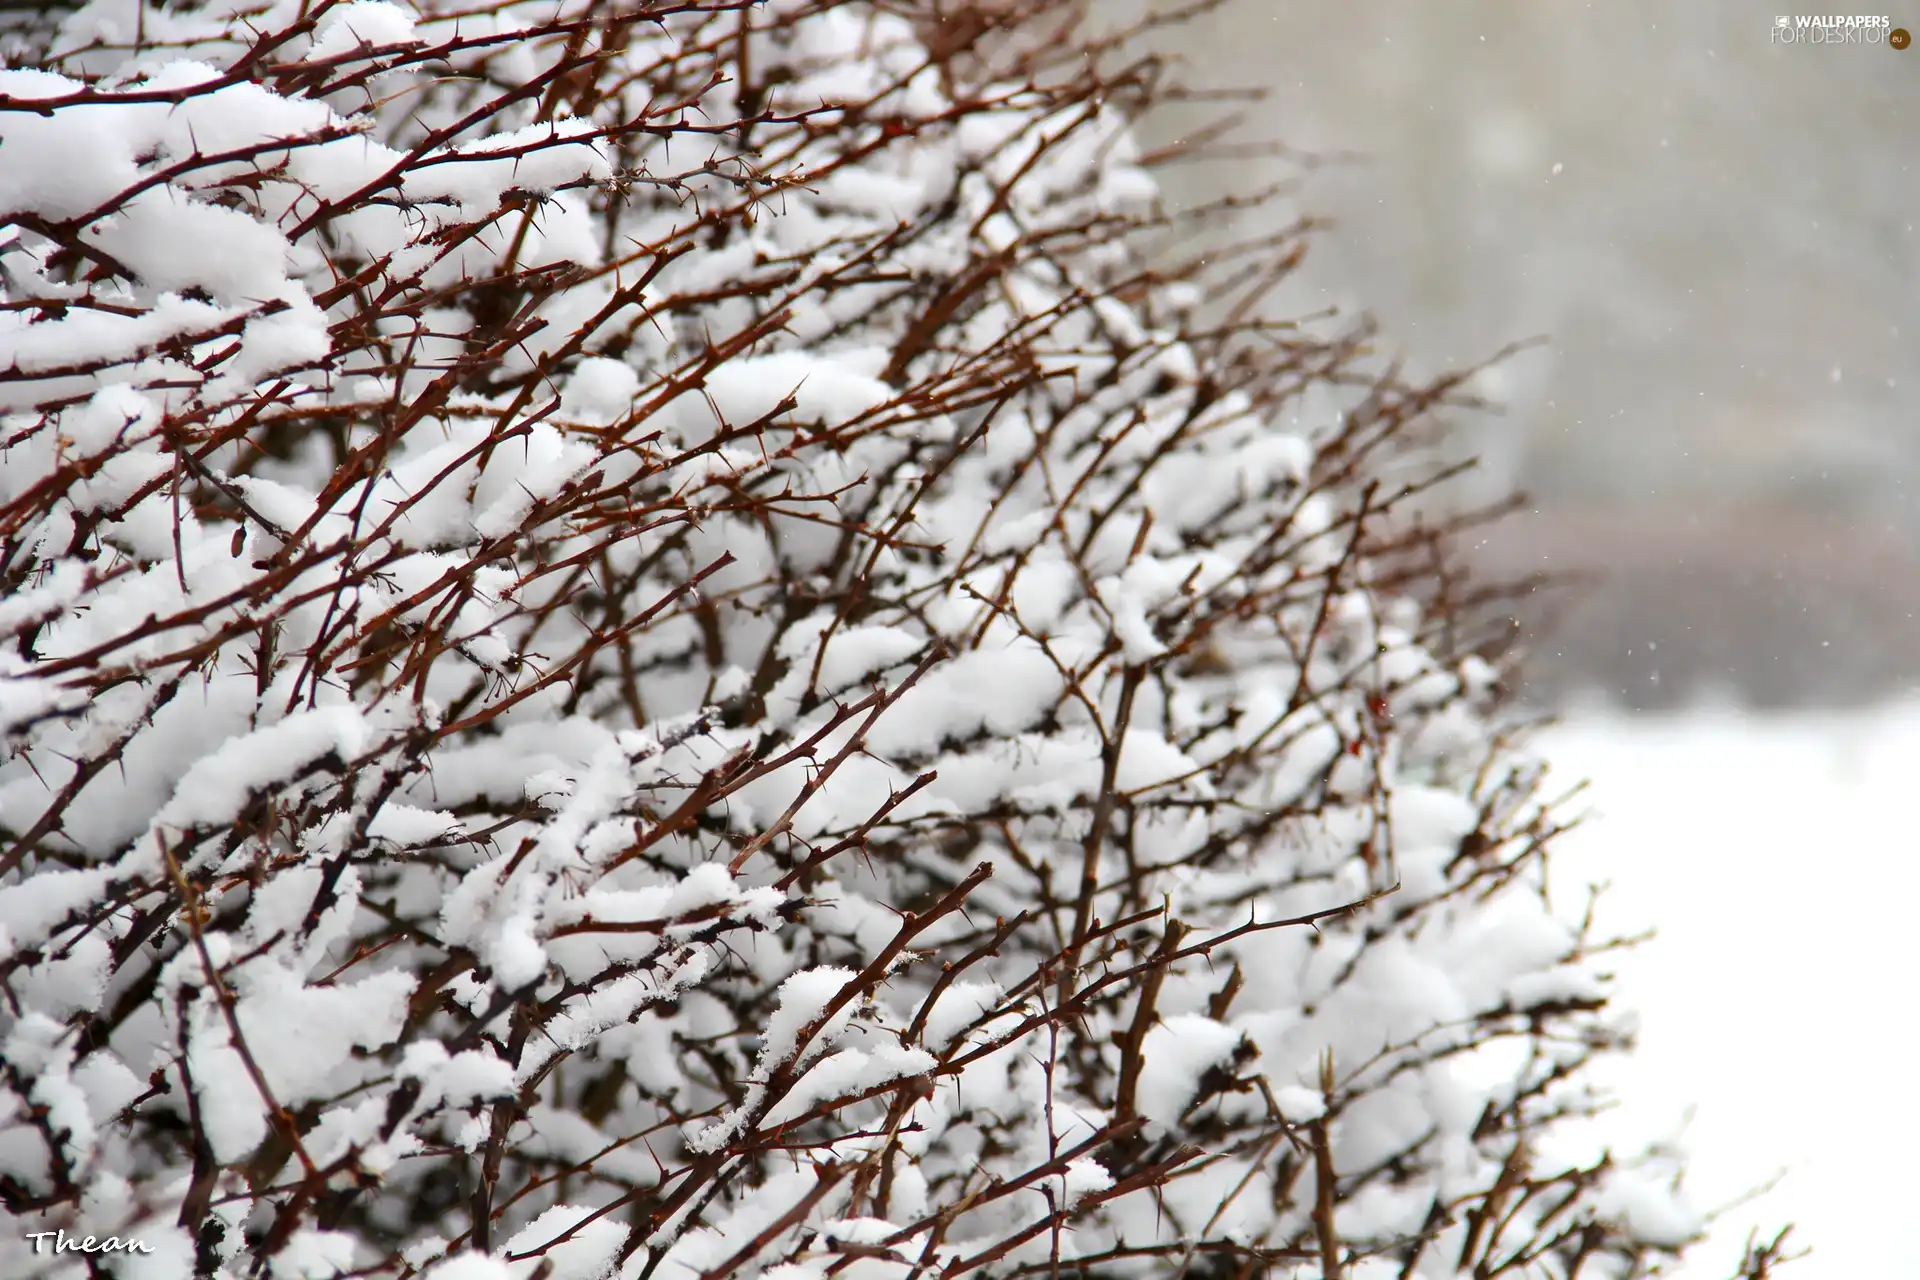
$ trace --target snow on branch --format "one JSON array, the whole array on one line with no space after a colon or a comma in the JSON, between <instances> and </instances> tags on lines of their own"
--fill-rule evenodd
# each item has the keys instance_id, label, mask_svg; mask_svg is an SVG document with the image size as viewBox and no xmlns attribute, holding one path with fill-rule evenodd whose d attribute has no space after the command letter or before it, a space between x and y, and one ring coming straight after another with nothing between
<instances>
[{"instance_id":1,"label":"snow on branch","mask_svg":"<svg viewBox=\"0 0 1920 1280\"><path fill-rule=\"evenodd\" d=\"M79 5L10 25L0 91L0 1201L23 1222L147 1245L111 1263L140 1278L381 1276L440 1280L988 1275L1639 1275L1698 1230L1654 1164L1568 1158L1556 1126L1594 1106L1583 1067L1625 1045L1598 939L1548 909L1539 864L1553 825L1534 766L1498 733L1498 669L1437 528L1404 516L1420 485L1381 478L1461 382L1409 387L1369 363L1362 332L1192 323L1209 268L1149 267L1139 236L1177 228L1124 125L1162 84L1157 66L1090 61L1068 5L607 0L266 3ZM88 1261L0 1239L6 1276L82 1276Z\"/></svg>"}]
</instances>

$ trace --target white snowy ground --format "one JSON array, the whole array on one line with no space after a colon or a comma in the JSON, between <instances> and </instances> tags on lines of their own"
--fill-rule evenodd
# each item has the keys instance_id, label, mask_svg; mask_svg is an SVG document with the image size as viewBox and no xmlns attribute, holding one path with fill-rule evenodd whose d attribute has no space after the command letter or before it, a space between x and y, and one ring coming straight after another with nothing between
<instances>
[{"instance_id":1,"label":"white snowy ground","mask_svg":"<svg viewBox=\"0 0 1920 1280\"><path fill-rule=\"evenodd\" d=\"M1556 779L1593 781L1579 803L1594 816L1566 838L1554 865L1557 884L1589 877L1613 882L1600 914L1616 931L1658 926L1658 937L1620 961L1623 998L1642 1010L1641 1052L1612 1079L1632 1101L1618 1116L1622 1133L1668 1133L1695 1107L1683 1141L1694 1153L1688 1184L1701 1208L1724 1204L1785 1168L1785 1177L1764 1201L1728 1212L1684 1275L1689 1280L1722 1280L1733 1273L1749 1228L1792 1220L1807 1258L1786 1270L1794 1280L1910 1280L1920 1272L1911 1225L1920 1183L1920 840L1910 818L1920 774L1920 703L1870 713L1764 718L1717 712L1653 719L1578 716L1541 737Z\"/></svg>"}]
</instances>

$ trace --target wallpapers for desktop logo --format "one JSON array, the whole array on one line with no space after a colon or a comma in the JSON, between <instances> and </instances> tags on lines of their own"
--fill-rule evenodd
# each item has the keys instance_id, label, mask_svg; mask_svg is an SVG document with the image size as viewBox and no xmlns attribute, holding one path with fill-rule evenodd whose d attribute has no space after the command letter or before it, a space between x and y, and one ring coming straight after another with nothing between
<instances>
[{"instance_id":1,"label":"wallpapers for desktop logo","mask_svg":"<svg viewBox=\"0 0 1920 1280\"><path fill-rule=\"evenodd\" d=\"M1910 45L1910 35L1904 28L1896 27L1890 17L1883 15L1815 15L1777 15L1771 32L1770 43L1782 44L1853 45L1885 45L1903 51Z\"/></svg>"}]
</instances>

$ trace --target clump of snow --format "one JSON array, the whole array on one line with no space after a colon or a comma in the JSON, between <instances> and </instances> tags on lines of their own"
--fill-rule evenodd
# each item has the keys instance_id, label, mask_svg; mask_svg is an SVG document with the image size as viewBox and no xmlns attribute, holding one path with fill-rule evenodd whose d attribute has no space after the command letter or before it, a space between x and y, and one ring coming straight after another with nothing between
<instances>
[{"instance_id":1,"label":"clump of snow","mask_svg":"<svg viewBox=\"0 0 1920 1280\"><path fill-rule=\"evenodd\" d=\"M359 51L409 44L416 40L415 17L400 6L383 0L354 0L326 11L321 20L316 37L306 56L307 61L322 61Z\"/></svg>"},{"instance_id":2,"label":"clump of snow","mask_svg":"<svg viewBox=\"0 0 1920 1280\"><path fill-rule=\"evenodd\" d=\"M1289 1085L1275 1091L1275 1100L1285 1118L1292 1124L1305 1124L1322 1118L1326 1113L1325 1095L1298 1085Z\"/></svg>"},{"instance_id":3,"label":"clump of snow","mask_svg":"<svg viewBox=\"0 0 1920 1280\"><path fill-rule=\"evenodd\" d=\"M803 1061L845 1026L852 1009L844 1004L803 1044L802 1033L826 1016L827 1010L855 978L853 971L830 966L798 971L780 984L776 1009L766 1025L757 1076L764 1077L798 1057Z\"/></svg>"},{"instance_id":4,"label":"clump of snow","mask_svg":"<svg viewBox=\"0 0 1920 1280\"><path fill-rule=\"evenodd\" d=\"M1162 1125L1175 1126L1199 1093L1201 1078L1209 1070L1231 1062L1242 1041L1242 1032L1211 1019L1195 1015L1180 1015L1148 1031L1140 1050L1143 1061L1139 1075L1137 1107L1142 1115Z\"/></svg>"}]
</instances>

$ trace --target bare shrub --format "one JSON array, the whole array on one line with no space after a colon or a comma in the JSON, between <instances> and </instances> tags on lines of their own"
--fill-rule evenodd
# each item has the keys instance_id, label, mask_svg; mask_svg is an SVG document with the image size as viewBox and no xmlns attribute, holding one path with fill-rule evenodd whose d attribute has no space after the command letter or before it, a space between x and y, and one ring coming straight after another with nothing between
<instances>
[{"instance_id":1,"label":"bare shrub","mask_svg":"<svg viewBox=\"0 0 1920 1280\"><path fill-rule=\"evenodd\" d=\"M1160 217L1120 119L1159 83L1151 62L1100 75L1070 38L1003 39L981 9L813 0L397 6L87 6L20 36L39 65L0 73L0 408L1 975L0 1198L28 1228L142 1243L88 1255L0 1239L5 1275L586 1277L1642 1275L1698 1231L1664 1161L1579 1155L1561 1131L1595 1104L1582 1068L1628 1043L1607 998L1606 943L1549 909L1538 768L1495 732L1494 676L1426 529L1391 516L1420 486L1378 479L1452 386L1407 387L1366 364L1362 334L1186 320L1189 304L1255 259L1154 276L1128 246ZM1345 406L1307 436L1276 426L1308 394Z\"/></svg>"}]
</instances>

